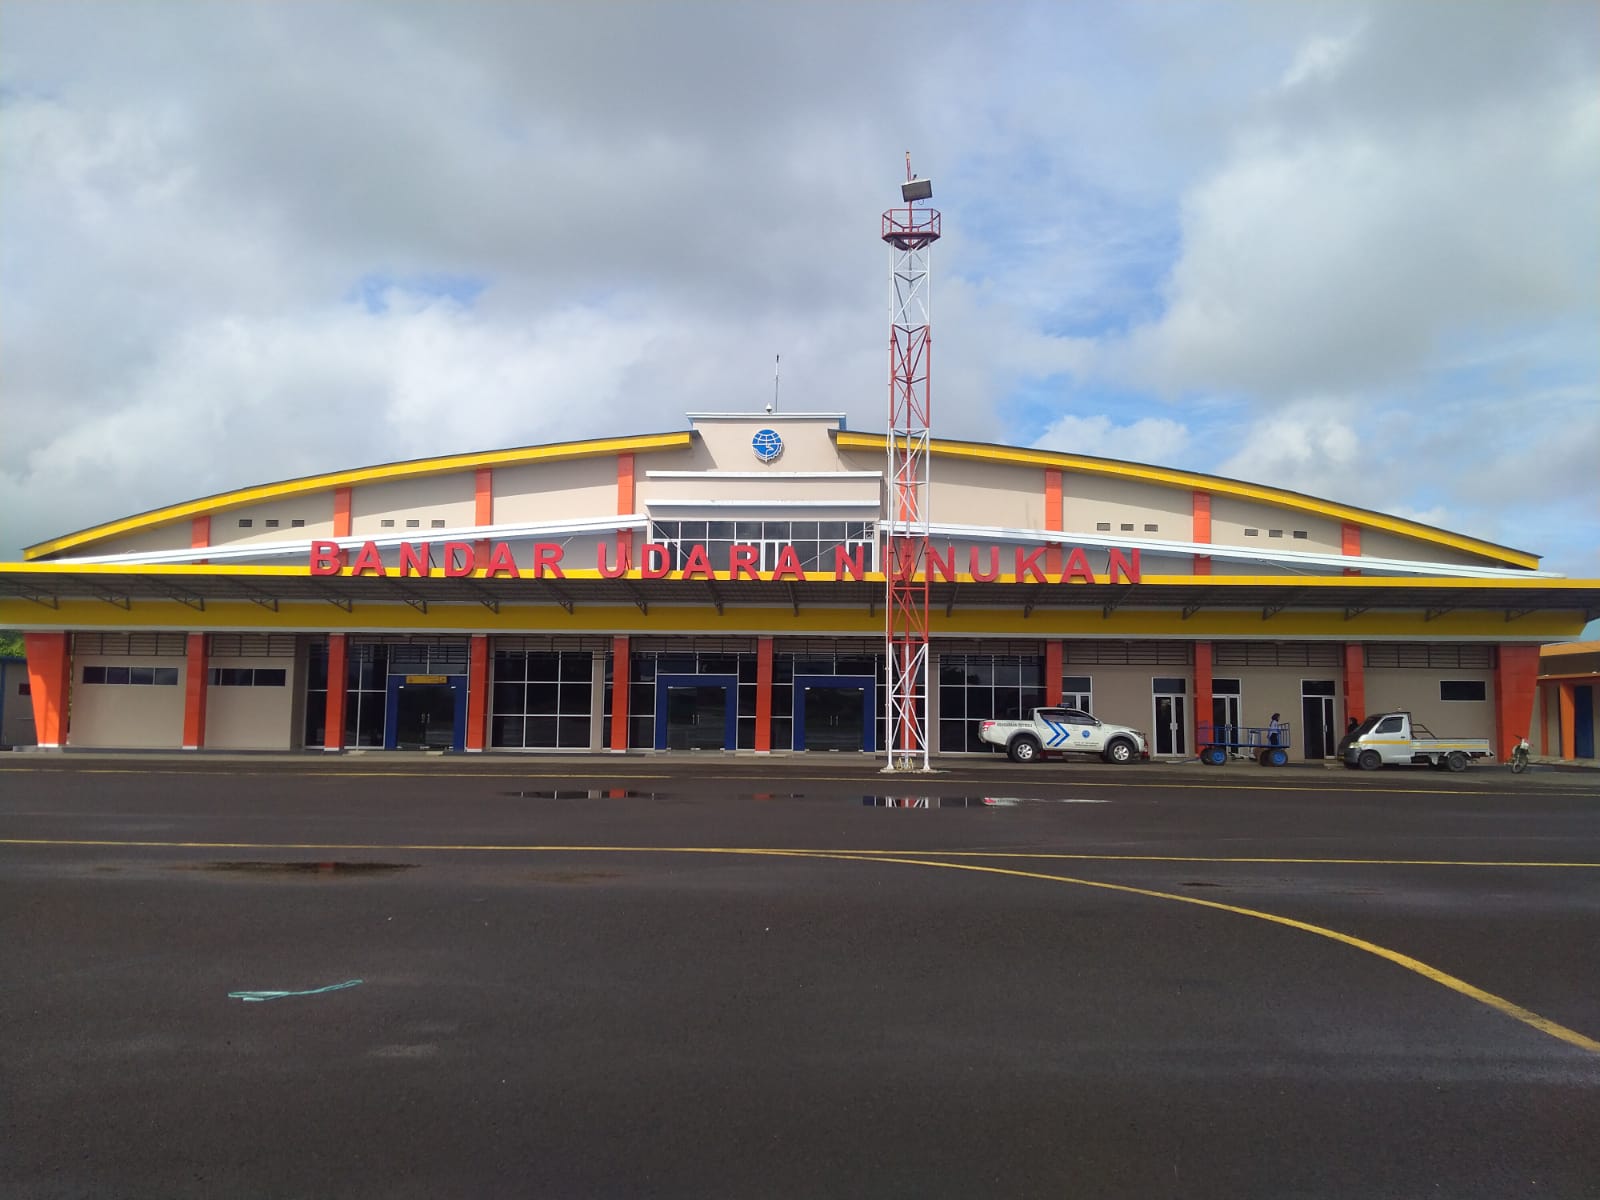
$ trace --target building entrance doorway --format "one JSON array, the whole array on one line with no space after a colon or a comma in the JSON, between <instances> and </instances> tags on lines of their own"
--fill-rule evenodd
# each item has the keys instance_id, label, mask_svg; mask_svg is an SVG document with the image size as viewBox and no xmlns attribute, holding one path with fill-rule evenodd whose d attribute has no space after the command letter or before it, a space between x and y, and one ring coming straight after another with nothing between
<instances>
[{"instance_id":1,"label":"building entrance doorway","mask_svg":"<svg viewBox=\"0 0 1600 1200\"><path fill-rule=\"evenodd\" d=\"M1153 680L1154 736L1153 754L1162 756L1187 755L1187 680L1181 677L1158 677Z\"/></svg>"},{"instance_id":2,"label":"building entrance doorway","mask_svg":"<svg viewBox=\"0 0 1600 1200\"><path fill-rule=\"evenodd\" d=\"M794 682L794 724L793 749L801 750L875 751L875 679L871 676L823 675L796 675Z\"/></svg>"},{"instance_id":3,"label":"building entrance doorway","mask_svg":"<svg viewBox=\"0 0 1600 1200\"><path fill-rule=\"evenodd\" d=\"M386 749L463 750L467 689L465 676L412 676L390 675L389 680L387 706L388 716L385 743Z\"/></svg>"},{"instance_id":4,"label":"building entrance doorway","mask_svg":"<svg viewBox=\"0 0 1600 1200\"><path fill-rule=\"evenodd\" d=\"M1308 760L1331 757L1335 754L1338 737L1334 714L1335 682L1331 680L1302 680L1302 703L1303 757Z\"/></svg>"},{"instance_id":5,"label":"building entrance doorway","mask_svg":"<svg viewBox=\"0 0 1600 1200\"><path fill-rule=\"evenodd\" d=\"M738 677L734 675L686 675L662 674L656 678L655 749L735 749L737 744L737 697Z\"/></svg>"}]
</instances>

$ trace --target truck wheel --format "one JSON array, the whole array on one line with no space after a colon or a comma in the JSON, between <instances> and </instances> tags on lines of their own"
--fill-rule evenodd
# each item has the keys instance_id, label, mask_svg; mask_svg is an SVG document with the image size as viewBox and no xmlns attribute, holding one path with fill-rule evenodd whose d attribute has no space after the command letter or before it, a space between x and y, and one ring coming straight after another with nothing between
<instances>
[{"instance_id":1,"label":"truck wheel","mask_svg":"<svg viewBox=\"0 0 1600 1200\"><path fill-rule=\"evenodd\" d=\"M1219 766L1226 762L1227 754L1223 748L1212 746L1205 749L1200 756L1202 761L1208 765Z\"/></svg>"},{"instance_id":2,"label":"truck wheel","mask_svg":"<svg viewBox=\"0 0 1600 1200\"><path fill-rule=\"evenodd\" d=\"M1012 761L1020 763L1029 763L1037 760L1040 754L1041 746L1038 740L1031 735L1023 735L1014 739L1008 746L1008 755Z\"/></svg>"},{"instance_id":3,"label":"truck wheel","mask_svg":"<svg viewBox=\"0 0 1600 1200\"><path fill-rule=\"evenodd\" d=\"M1380 755L1376 750L1368 749L1361 752L1358 759L1358 766L1365 771L1376 771L1382 766L1382 760Z\"/></svg>"},{"instance_id":4,"label":"truck wheel","mask_svg":"<svg viewBox=\"0 0 1600 1200\"><path fill-rule=\"evenodd\" d=\"M1470 760L1466 754L1459 751L1448 753L1445 762L1448 770L1452 772L1462 772L1468 768Z\"/></svg>"},{"instance_id":5,"label":"truck wheel","mask_svg":"<svg viewBox=\"0 0 1600 1200\"><path fill-rule=\"evenodd\" d=\"M1104 751L1104 758L1109 762L1120 764L1126 764L1133 760L1135 751L1132 743L1125 738L1118 738L1111 741Z\"/></svg>"},{"instance_id":6,"label":"truck wheel","mask_svg":"<svg viewBox=\"0 0 1600 1200\"><path fill-rule=\"evenodd\" d=\"M1286 750L1279 748L1274 748L1266 751L1262 756L1261 765L1274 767L1283 766L1287 763L1288 757Z\"/></svg>"}]
</instances>

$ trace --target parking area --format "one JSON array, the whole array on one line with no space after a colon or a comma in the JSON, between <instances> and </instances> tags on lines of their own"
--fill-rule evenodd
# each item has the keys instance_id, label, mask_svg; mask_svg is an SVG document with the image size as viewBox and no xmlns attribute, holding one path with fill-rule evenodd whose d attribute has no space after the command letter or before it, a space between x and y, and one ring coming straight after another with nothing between
<instances>
[{"instance_id":1,"label":"parking area","mask_svg":"<svg viewBox=\"0 0 1600 1200\"><path fill-rule=\"evenodd\" d=\"M6 1143L0 1186L5 1195L674 1196L1592 1196L1600 1153L1600 791L1594 774L1337 770L945 760L936 776L886 776L857 755L800 758L19 757L0 763L0 1007Z\"/></svg>"}]
</instances>

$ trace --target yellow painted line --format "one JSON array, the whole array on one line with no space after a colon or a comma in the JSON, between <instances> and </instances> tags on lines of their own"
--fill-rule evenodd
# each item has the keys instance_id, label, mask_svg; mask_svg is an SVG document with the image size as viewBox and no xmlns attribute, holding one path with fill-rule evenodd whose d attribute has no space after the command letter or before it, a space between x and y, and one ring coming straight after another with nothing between
<instances>
[{"instance_id":1,"label":"yellow painted line","mask_svg":"<svg viewBox=\"0 0 1600 1200\"><path fill-rule=\"evenodd\" d=\"M1410 956L1336 930L1267 912L1194 897L1117 884L972 864L939 862L913 858L864 858L824 852L815 857L929 866L1062 883L1187 904L1257 919L1332 940L1384 959L1439 985L1456 992L1547 1035L1595 1055L1600 1055L1600 1042Z\"/></svg>"},{"instance_id":2,"label":"yellow painted line","mask_svg":"<svg viewBox=\"0 0 1600 1200\"><path fill-rule=\"evenodd\" d=\"M413 844L349 843L259 843L150 841L102 839L0 838L0 845L25 846L372 851L541 853L546 852L744 854L748 855L837 856L863 860L875 858L896 862L912 854L936 858L981 858L1107 862L1139 862L1220 865L1308 865L1417 866L1536 869L1567 868L1600 869L1600 862L1567 862L1512 860L1429 860L1413 859L1075 854L1045 852L841 849L725 847L653 847L598 845Z\"/></svg>"},{"instance_id":3,"label":"yellow painted line","mask_svg":"<svg viewBox=\"0 0 1600 1200\"><path fill-rule=\"evenodd\" d=\"M18 839L0 839L0 844L17 845L197 849L424 851L555 853L628 853L733 855L800 858L920 866L1066 884L1180 903L1260 920L1322 937L1376 956L1479 1003L1551 1037L1600 1056L1600 1042L1410 956L1336 930L1267 912L1194 897L1119 884L984 865L828 851L757 848L596 846L587 847L462 845L458 846L354 844L196 842Z\"/></svg>"}]
</instances>

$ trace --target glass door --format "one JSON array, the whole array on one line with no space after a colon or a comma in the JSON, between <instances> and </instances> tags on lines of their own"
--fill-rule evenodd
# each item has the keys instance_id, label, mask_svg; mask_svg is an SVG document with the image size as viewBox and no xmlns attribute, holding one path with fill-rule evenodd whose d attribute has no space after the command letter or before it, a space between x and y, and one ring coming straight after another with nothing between
<instances>
[{"instance_id":1,"label":"glass door","mask_svg":"<svg viewBox=\"0 0 1600 1200\"><path fill-rule=\"evenodd\" d=\"M1163 756L1181 756L1187 754L1187 680L1181 677L1158 677L1153 680L1153 705L1154 709L1153 754Z\"/></svg>"},{"instance_id":2,"label":"glass door","mask_svg":"<svg viewBox=\"0 0 1600 1200\"><path fill-rule=\"evenodd\" d=\"M1335 754L1338 735L1335 723L1334 704L1336 685L1333 680L1302 680L1302 731L1303 757L1309 760L1330 757Z\"/></svg>"},{"instance_id":3,"label":"glass door","mask_svg":"<svg viewBox=\"0 0 1600 1200\"><path fill-rule=\"evenodd\" d=\"M657 676L655 749L735 749L737 744L737 675L685 674L661 674Z\"/></svg>"},{"instance_id":4,"label":"glass door","mask_svg":"<svg viewBox=\"0 0 1600 1200\"><path fill-rule=\"evenodd\" d=\"M794 720L792 745L795 750L840 750L873 752L876 747L877 722L876 701L876 681L872 675L820 674L795 674L792 705Z\"/></svg>"},{"instance_id":5,"label":"glass door","mask_svg":"<svg viewBox=\"0 0 1600 1200\"><path fill-rule=\"evenodd\" d=\"M388 709L390 714L384 746L390 749L461 750L464 735L465 677L433 676L424 677L391 675L389 679Z\"/></svg>"}]
</instances>

